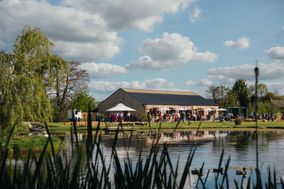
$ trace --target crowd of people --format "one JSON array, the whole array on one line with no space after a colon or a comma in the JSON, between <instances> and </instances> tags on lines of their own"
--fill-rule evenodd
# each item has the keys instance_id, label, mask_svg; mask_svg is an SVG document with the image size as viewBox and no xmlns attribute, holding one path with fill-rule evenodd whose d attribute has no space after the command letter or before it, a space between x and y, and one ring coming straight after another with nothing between
<instances>
[{"instance_id":1,"label":"crowd of people","mask_svg":"<svg viewBox=\"0 0 284 189\"><path fill-rule=\"evenodd\" d=\"M137 117L131 113L129 112L121 112L119 113L111 113L109 116L105 117L105 121L113 122L128 121L137 121Z\"/></svg>"},{"instance_id":2,"label":"crowd of people","mask_svg":"<svg viewBox=\"0 0 284 189\"><path fill-rule=\"evenodd\" d=\"M171 122L184 121L182 122L189 121L197 121L206 120L206 117L200 113L191 113L188 111L181 111L179 112L166 113L158 112L152 112L154 113L149 112L147 113L147 117L149 121L154 122L160 122L158 121L165 122Z\"/></svg>"},{"instance_id":3,"label":"crowd of people","mask_svg":"<svg viewBox=\"0 0 284 189\"><path fill-rule=\"evenodd\" d=\"M252 113L247 117L241 114L239 115L234 115L233 113L227 112L221 113L217 118L215 113L205 116L201 113L203 112L197 112L183 111L168 113L156 112L152 112L148 111L146 117L145 116L142 121L142 119L139 120L135 115L129 112L123 112L111 113L107 115L103 115L99 113L97 114L96 119L97 120L101 120L109 122L132 121L140 121L161 122L175 122L180 121L184 122L191 121L202 121L209 120L214 122L217 121L230 121L238 119L238 120L242 120L249 119L254 120L256 116ZM262 114L258 115L258 119L272 120L272 121L276 120L276 116L272 114Z\"/></svg>"}]
</instances>

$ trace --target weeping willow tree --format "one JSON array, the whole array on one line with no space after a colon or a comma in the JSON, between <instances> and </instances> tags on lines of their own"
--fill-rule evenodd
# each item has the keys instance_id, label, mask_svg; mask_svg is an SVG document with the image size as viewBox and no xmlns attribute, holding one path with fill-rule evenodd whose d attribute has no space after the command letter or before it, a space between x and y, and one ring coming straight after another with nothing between
<instances>
[{"instance_id":1,"label":"weeping willow tree","mask_svg":"<svg viewBox=\"0 0 284 189\"><path fill-rule=\"evenodd\" d=\"M0 120L2 128L6 127L11 124L8 123L20 122L22 115L22 111L18 111L21 109L20 97L17 95L15 95L17 92L16 88L14 88L15 80L17 80L13 74L13 66L14 64L12 55L6 53L2 51L0 53L0 73L1 71L0 78Z\"/></svg>"},{"instance_id":2,"label":"weeping willow tree","mask_svg":"<svg viewBox=\"0 0 284 189\"><path fill-rule=\"evenodd\" d=\"M52 111L49 99L47 93L47 89L50 84L52 55L51 50L52 44L46 36L42 33L40 29L36 28L25 27L20 36L16 40L14 45L13 54L8 54L1 51L0 62L0 67L1 71L0 80L0 115L1 119L0 123L2 128L15 124L19 124L23 121L47 121L51 119Z\"/></svg>"}]
</instances>

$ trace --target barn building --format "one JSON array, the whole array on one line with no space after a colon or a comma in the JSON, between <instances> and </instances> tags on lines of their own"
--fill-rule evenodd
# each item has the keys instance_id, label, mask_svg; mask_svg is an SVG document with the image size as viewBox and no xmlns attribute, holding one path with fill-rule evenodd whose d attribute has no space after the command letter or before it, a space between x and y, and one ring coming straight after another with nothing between
<instances>
[{"instance_id":1,"label":"barn building","mask_svg":"<svg viewBox=\"0 0 284 189\"><path fill-rule=\"evenodd\" d=\"M110 112L105 111L119 103L123 103L123 104L136 110L136 111L131 113L138 119L146 120L147 115L151 114L160 115L178 113L184 112L190 115L199 116L203 119L208 119L212 118L213 114L217 117L218 115L218 105L211 101L206 99L199 95L193 92L177 91L152 90L134 89L130 89L120 88L107 98L98 105L98 111L101 113L106 115Z\"/></svg>"}]
</instances>

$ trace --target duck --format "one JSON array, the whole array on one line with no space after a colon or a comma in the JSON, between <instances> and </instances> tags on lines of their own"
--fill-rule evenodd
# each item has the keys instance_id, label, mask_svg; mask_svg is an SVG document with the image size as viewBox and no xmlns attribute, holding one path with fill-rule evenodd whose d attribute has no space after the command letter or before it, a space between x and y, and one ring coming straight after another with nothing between
<instances>
[{"instance_id":1,"label":"duck","mask_svg":"<svg viewBox=\"0 0 284 189\"><path fill-rule=\"evenodd\" d=\"M223 174L223 168L213 168L213 173L219 173Z\"/></svg>"},{"instance_id":2,"label":"duck","mask_svg":"<svg viewBox=\"0 0 284 189\"><path fill-rule=\"evenodd\" d=\"M202 169L196 170L198 169L193 169L195 170L191 170L191 174L194 175L202 176L203 174Z\"/></svg>"},{"instance_id":3,"label":"duck","mask_svg":"<svg viewBox=\"0 0 284 189\"><path fill-rule=\"evenodd\" d=\"M246 169L247 168L243 167L243 170L236 170L236 175L241 175L245 177L245 176L247 172L246 173Z\"/></svg>"}]
</instances>

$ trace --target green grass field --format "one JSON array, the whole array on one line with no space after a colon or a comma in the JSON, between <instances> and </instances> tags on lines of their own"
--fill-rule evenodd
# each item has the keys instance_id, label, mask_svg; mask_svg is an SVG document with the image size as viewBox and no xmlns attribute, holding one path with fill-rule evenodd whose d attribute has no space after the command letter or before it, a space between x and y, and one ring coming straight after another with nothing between
<instances>
[{"instance_id":1,"label":"green grass field","mask_svg":"<svg viewBox=\"0 0 284 189\"><path fill-rule=\"evenodd\" d=\"M232 121L216 122L204 121L200 122L195 121L197 122L180 122L178 126L177 127L177 122L154 122L150 123L151 129L158 129L161 124L161 129L165 130L166 129L198 129L196 128L205 129L248 129L255 128L255 122L248 122L244 121L240 124L242 125L237 125ZM284 129L284 121L273 122L271 121L264 122L262 121L258 121L258 128L261 129ZM58 122L60 123L50 123L49 126L51 132L69 132L71 128L71 126L70 125L66 125L62 122ZM136 130L148 130L150 129L149 124L145 125L138 125L134 126L135 131ZM87 129L86 125L78 125L77 129L79 130L77 131L84 131ZM118 123L106 123L109 127L113 127L117 126ZM106 128L105 123L101 123L100 128L101 129L102 129ZM96 129L97 126L94 126L91 128ZM124 123L124 127L128 125Z\"/></svg>"}]
</instances>

